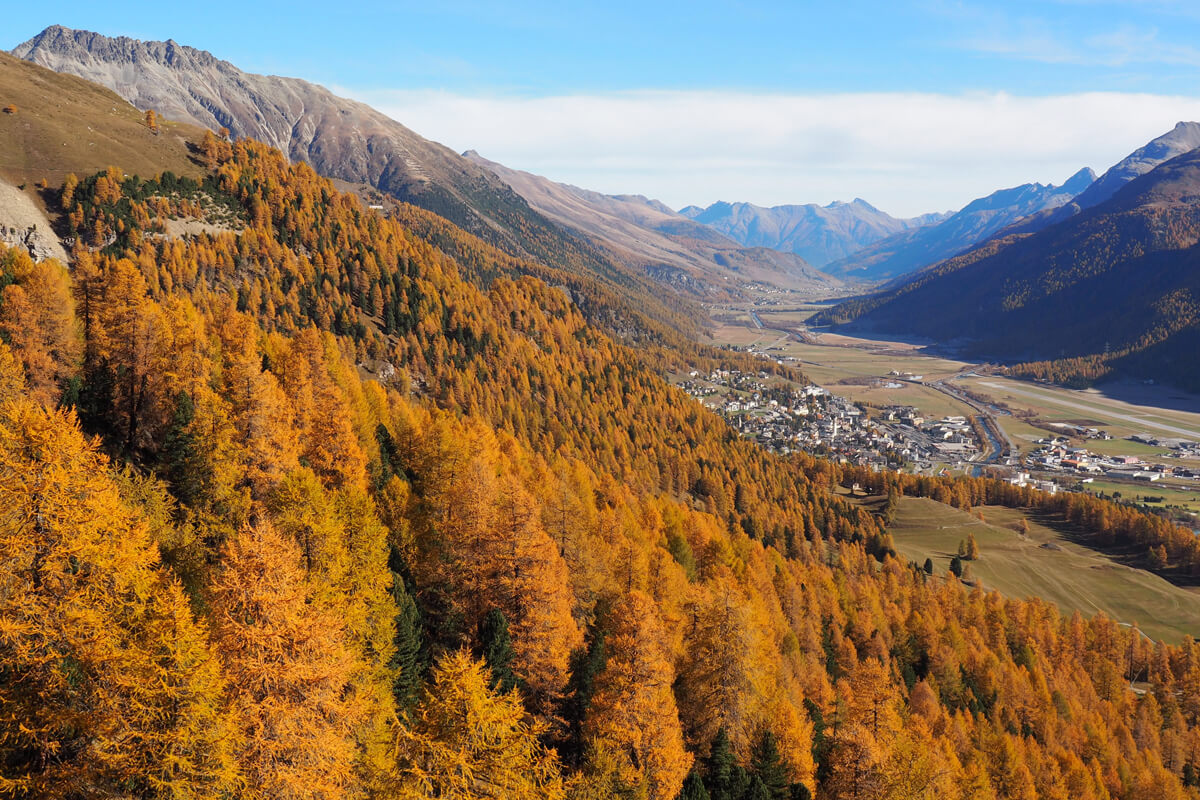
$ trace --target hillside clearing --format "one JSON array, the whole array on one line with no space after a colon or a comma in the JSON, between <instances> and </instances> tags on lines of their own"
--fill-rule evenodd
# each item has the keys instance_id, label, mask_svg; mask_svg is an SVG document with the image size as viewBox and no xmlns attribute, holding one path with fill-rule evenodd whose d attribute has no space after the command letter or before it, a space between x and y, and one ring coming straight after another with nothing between
<instances>
[{"instance_id":1,"label":"hillside clearing","mask_svg":"<svg viewBox=\"0 0 1200 800\"><path fill-rule=\"evenodd\" d=\"M986 587L1016 598L1039 597L1054 603L1067 614L1077 610L1089 617L1101 611L1123 623L1135 623L1151 637L1177 643L1186 635L1200 636L1200 593L1173 585L1155 574L1123 564L1105 555L1076 544L1022 510L990 506L980 508L985 520L927 498L903 498L891 531L897 551L906 559L920 564L932 557L937 575L945 575L960 542L973 533L980 547L981 559L969 563L972 574ZM1029 534L1022 538L1018 529L1022 518L1029 522Z\"/></svg>"}]
</instances>

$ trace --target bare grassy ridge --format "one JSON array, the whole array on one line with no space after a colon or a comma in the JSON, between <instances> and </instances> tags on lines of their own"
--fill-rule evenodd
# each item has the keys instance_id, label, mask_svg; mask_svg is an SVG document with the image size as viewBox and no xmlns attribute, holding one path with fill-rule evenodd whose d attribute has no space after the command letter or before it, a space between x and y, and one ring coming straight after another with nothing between
<instances>
[{"instance_id":1,"label":"bare grassy ridge","mask_svg":"<svg viewBox=\"0 0 1200 800\"><path fill-rule=\"evenodd\" d=\"M131 174L150 176L166 170L197 178L204 172L202 166L190 156L188 141L198 141L203 132L195 126L159 120L157 135L147 126L144 114L114 93L80 78L55 73L0 51L0 106L15 105L17 112L0 114L0 175L15 184L35 184L44 179L53 190L59 187L68 172L82 177L116 164Z\"/></svg>"},{"instance_id":2,"label":"bare grassy ridge","mask_svg":"<svg viewBox=\"0 0 1200 800\"><path fill-rule=\"evenodd\" d=\"M896 550L905 558L920 564L932 557L937 575L945 575L960 542L973 533L980 547L981 559L969 563L972 574L984 587L1017 598L1039 597L1054 603L1067 613L1077 610L1089 618L1100 611L1123 623L1134 623L1150 637L1178 643L1185 635L1200 636L1200 593L1175 585L1147 571L1123 564L1117 559L1072 542L1051 520L1039 518L1021 510L990 506L981 507L984 522L967 512L924 498L902 498L894 524L890 527ZM1029 522L1029 534L1023 538L1018 531L1022 518Z\"/></svg>"}]
</instances>

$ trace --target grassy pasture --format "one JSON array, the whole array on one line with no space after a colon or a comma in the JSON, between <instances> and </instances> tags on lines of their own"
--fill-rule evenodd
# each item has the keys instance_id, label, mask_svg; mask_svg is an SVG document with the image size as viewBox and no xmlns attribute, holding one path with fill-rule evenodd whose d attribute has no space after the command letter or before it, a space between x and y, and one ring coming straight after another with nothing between
<instances>
[{"instance_id":1,"label":"grassy pasture","mask_svg":"<svg viewBox=\"0 0 1200 800\"><path fill-rule=\"evenodd\" d=\"M1176 586L1162 578L1068 540L1052 520L1032 516L1021 510L990 506L981 508L985 520L926 498L903 498L891 531L897 551L907 559L920 564L932 557L937 575L945 575L960 542L973 533L979 545L982 558L969 564L972 573L982 586L1016 598L1039 597L1054 603L1067 614L1077 610L1089 617L1101 611L1123 623L1135 623L1151 637L1178 643L1184 635L1200 636L1200 592ZM1018 530L1022 519L1029 521L1029 534L1023 537Z\"/></svg>"},{"instance_id":2,"label":"grassy pasture","mask_svg":"<svg viewBox=\"0 0 1200 800\"><path fill-rule=\"evenodd\" d=\"M0 176L17 185L46 180L52 190L58 188L69 171L81 178L117 164L129 173L149 178L167 168L181 175L200 176L205 170L189 152L187 142L199 142L202 131L194 126L160 120L157 135L148 128L144 114L107 89L69 75L61 75L0 52L4 75L0 82L0 106L15 105L17 113L0 115Z\"/></svg>"}]
</instances>

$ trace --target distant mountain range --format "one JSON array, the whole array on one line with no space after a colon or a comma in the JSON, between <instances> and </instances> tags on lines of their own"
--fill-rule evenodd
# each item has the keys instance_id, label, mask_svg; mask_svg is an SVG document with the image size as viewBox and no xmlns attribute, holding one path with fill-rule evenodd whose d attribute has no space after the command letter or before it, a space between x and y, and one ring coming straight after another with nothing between
<instances>
[{"instance_id":1,"label":"distant mountain range","mask_svg":"<svg viewBox=\"0 0 1200 800\"><path fill-rule=\"evenodd\" d=\"M744 247L713 229L673 211L662 203L637 195L608 195L553 181L543 177L509 168L469 151L463 156L491 171L513 188L536 210L560 224L583 231L607 243L627 262L655 272L668 280L673 270L677 281L689 275L700 275L714 282L734 276L747 281L761 281L785 288L831 291L840 287L841 281L814 268L797 255L763 247Z\"/></svg>"},{"instance_id":2,"label":"distant mountain range","mask_svg":"<svg viewBox=\"0 0 1200 800\"><path fill-rule=\"evenodd\" d=\"M1110 168L1090 186L1071 201L1057 208L1049 209L1032 215L1008 229L1004 233L1033 233L1070 217L1105 201L1129 181L1148 172L1161 163L1200 147L1200 123L1181 121L1170 131L1152 140Z\"/></svg>"},{"instance_id":3,"label":"distant mountain range","mask_svg":"<svg viewBox=\"0 0 1200 800\"><path fill-rule=\"evenodd\" d=\"M1118 371L1165 380L1200 390L1196 361L1200 342L1200 150L1192 150L1154 165L1152 161L1175 151L1156 140L1105 174L1104 199L1032 234L1020 232L998 236L965 253L942 262L889 291L848 301L824 313L816 322L845 323L888 333L913 334L960 345L962 352L976 357L1051 362L1027 368L1027 373L1057 380L1086 381ZM1188 122L1173 130L1176 143L1198 127Z\"/></svg>"},{"instance_id":4,"label":"distant mountain range","mask_svg":"<svg viewBox=\"0 0 1200 800\"><path fill-rule=\"evenodd\" d=\"M827 265L823 268L835 275L874 281L893 278L910 273L964 251L1003 229L1033 214L1061 207L1089 188L1095 180L1095 173L1088 167L1077 172L1060 186L1030 183L1012 188L999 190L985 197L974 200L962 209L939 222L903 231L869 245L845 258Z\"/></svg>"},{"instance_id":5,"label":"distant mountain range","mask_svg":"<svg viewBox=\"0 0 1200 800\"><path fill-rule=\"evenodd\" d=\"M707 225L746 247L764 247L797 254L818 268L845 257L872 243L896 233L940 221L946 215L930 214L911 219L896 219L861 199L850 202L835 202L825 206L813 204L764 207L746 203L717 202L706 208L689 206L679 210L681 215Z\"/></svg>"},{"instance_id":6,"label":"distant mountain range","mask_svg":"<svg viewBox=\"0 0 1200 800\"><path fill-rule=\"evenodd\" d=\"M840 281L815 273L798 259L759 252L738 253L736 243L723 244L702 255L676 253L662 260L645 258L646 248L630 250L626 234L609 243L595 225L582 227L561 213L552 222L491 170L423 137L368 106L336 96L324 88L299 79L249 74L209 53L172 42L148 42L53 26L13 50L15 55L59 72L72 74L109 87L138 108L153 109L167 119L182 120L210 129L227 128L235 138L254 138L278 148L294 160L308 162L318 173L359 185L367 185L434 212L512 254L568 269L586 271L632 297L656 294L646 281L666 284L692 297L728 293L746 280L781 280L794 289L810 279L820 286L837 286ZM688 250L678 235L672 249ZM724 260L714 258L716 249L722 251Z\"/></svg>"}]
</instances>

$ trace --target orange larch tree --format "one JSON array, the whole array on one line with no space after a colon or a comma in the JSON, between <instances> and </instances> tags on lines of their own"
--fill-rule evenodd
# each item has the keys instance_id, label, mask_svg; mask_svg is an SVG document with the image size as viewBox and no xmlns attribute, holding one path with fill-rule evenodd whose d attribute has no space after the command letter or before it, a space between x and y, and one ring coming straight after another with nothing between
<instances>
[{"instance_id":1,"label":"orange larch tree","mask_svg":"<svg viewBox=\"0 0 1200 800\"><path fill-rule=\"evenodd\" d=\"M224 568L212 586L214 641L225 663L235 722L241 738L239 760L249 798L340 798L354 796L356 755L355 730L365 711L353 705L346 693L356 666L347 646L341 621L326 609L312 604L297 545L266 523L244 529L223 549Z\"/></svg>"},{"instance_id":2,"label":"orange larch tree","mask_svg":"<svg viewBox=\"0 0 1200 800\"><path fill-rule=\"evenodd\" d=\"M584 730L596 746L609 749L618 759L623 782L641 791L651 800L674 800L691 766L692 758L685 749L672 687L675 672L663 644L665 637L652 600L643 593L635 591L618 603L613 610L614 628L607 640L608 662L598 678Z\"/></svg>"}]
</instances>

